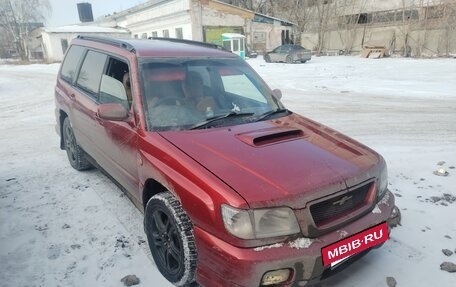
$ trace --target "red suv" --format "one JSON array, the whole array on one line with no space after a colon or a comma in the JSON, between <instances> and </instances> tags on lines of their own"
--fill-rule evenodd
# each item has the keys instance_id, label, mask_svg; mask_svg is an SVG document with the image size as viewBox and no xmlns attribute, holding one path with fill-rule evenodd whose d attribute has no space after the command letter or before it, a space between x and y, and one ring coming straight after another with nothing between
<instances>
[{"instance_id":1,"label":"red suv","mask_svg":"<svg viewBox=\"0 0 456 287\"><path fill-rule=\"evenodd\" d=\"M73 41L61 66L55 90L57 130L61 137L60 147L66 151L71 165L77 170L85 170L94 166L103 170L127 193L136 206L144 212L144 226L150 248L157 267L164 277L177 286L191 285L216 286L303 286L325 278L386 240L389 230L387 223L397 212L393 195L387 190L387 171L384 159L371 149L329 128L286 109L280 101L281 92L270 88L243 59L214 45L177 39L125 40L81 36ZM387 226L383 233L370 234L372 240L383 236L383 240L368 243L355 237L381 226Z\"/></svg>"}]
</instances>

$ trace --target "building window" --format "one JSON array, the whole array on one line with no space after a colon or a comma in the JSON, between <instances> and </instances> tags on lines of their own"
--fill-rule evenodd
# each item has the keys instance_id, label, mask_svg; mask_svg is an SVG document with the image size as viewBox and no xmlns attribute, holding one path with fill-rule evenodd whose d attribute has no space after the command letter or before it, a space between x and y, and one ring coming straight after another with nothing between
<instances>
[{"instance_id":1,"label":"building window","mask_svg":"<svg viewBox=\"0 0 456 287\"><path fill-rule=\"evenodd\" d=\"M65 53L68 48L68 43L67 39L61 39L61 45L63 54L65 54Z\"/></svg>"},{"instance_id":2,"label":"building window","mask_svg":"<svg viewBox=\"0 0 456 287\"><path fill-rule=\"evenodd\" d=\"M371 23L372 21L372 14L370 13L361 13L360 15L359 13L358 20L358 24L364 24Z\"/></svg>"},{"instance_id":3,"label":"building window","mask_svg":"<svg viewBox=\"0 0 456 287\"><path fill-rule=\"evenodd\" d=\"M163 35L163 37L168 38L169 38L169 30L165 29L167 30L164 30L162 31Z\"/></svg>"},{"instance_id":4,"label":"building window","mask_svg":"<svg viewBox=\"0 0 456 287\"><path fill-rule=\"evenodd\" d=\"M231 51L231 41L223 41L223 47L228 50Z\"/></svg>"},{"instance_id":5,"label":"building window","mask_svg":"<svg viewBox=\"0 0 456 287\"><path fill-rule=\"evenodd\" d=\"M233 40L233 51L239 51L239 41L237 40Z\"/></svg>"},{"instance_id":6,"label":"building window","mask_svg":"<svg viewBox=\"0 0 456 287\"><path fill-rule=\"evenodd\" d=\"M141 38L143 39L147 39L147 33L142 33Z\"/></svg>"},{"instance_id":7,"label":"building window","mask_svg":"<svg viewBox=\"0 0 456 287\"><path fill-rule=\"evenodd\" d=\"M176 38L181 39L183 39L183 29L181 28L176 28L175 31Z\"/></svg>"},{"instance_id":8,"label":"building window","mask_svg":"<svg viewBox=\"0 0 456 287\"><path fill-rule=\"evenodd\" d=\"M157 31L154 31L151 33L152 37L158 37L158 35Z\"/></svg>"}]
</instances>

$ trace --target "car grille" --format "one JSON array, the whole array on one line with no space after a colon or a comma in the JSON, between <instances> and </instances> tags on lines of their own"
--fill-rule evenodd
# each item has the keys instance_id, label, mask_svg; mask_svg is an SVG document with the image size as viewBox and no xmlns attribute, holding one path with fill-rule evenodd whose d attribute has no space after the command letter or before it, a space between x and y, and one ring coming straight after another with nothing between
<instances>
[{"instance_id":1,"label":"car grille","mask_svg":"<svg viewBox=\"0 0 456 287\"><path fill-rule=\"evenodd\" d=\"M317 226L320 226L328 223L346 214L358 209L366 204L368 204L366 200L365 200L369 192L372 183L367 184L352 190L347 193L337 196L310 206L310 211L314 221Z\"/></svg>"}]
</instances>

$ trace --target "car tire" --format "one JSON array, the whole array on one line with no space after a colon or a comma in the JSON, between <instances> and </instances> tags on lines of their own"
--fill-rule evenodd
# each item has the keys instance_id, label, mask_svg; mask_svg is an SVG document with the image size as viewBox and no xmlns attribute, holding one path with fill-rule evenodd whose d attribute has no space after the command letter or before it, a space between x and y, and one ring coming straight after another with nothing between
<instances>
[{"instance_id":1,"label":"car tire","mask_svg":"<svg viewBox=\"0 0 456 287\"><path fill-rule=\"evenodd\" d=\"M306 60L301 60L301 63L306 63L308 61Z\"/></svg>"},{"instance_id":2,"label":"car tire","mask_svg":"<svg viewBox=\"0 0 456 287\"><path fill-rule=\"evenodd\" d=\"M271 59L269 55L266 55L264 58L267 63L271 63Z\"/></svg>"},{"instance_id":3,"label":"car tire","mask_svg":"<svg viewBox=\"0 0 456 287\"><path fill-rule=\"evenodd\" d=\"M77 143L70 121L68 117L66 117L63 122L63 127L62 132L64 147L67 153L68 159L70 163L73 168L79 171L86 170L92 168L91 163L87 159L86 155L82 148Z\"/></svg>"},{"instance_id":4,"label":"car tire","mask_svg":"<svg viewBox=\"0 0 456 287\"><path fill-rule=\"evenodd\" d=\"M290 63L289 64L293 63L293 60L291 56L289 54L286 58L286 63Z\"/></svg>"},{"instance_id":5,"label":"car tire","mask_svg":"<svg viewBox=\"0 0 456 287\"><path fill-rule=\"evenodd\" d=\"M165 192L154 195L148 202L145 209L144 226L151 252L158 269L165 278L176 286L185 286L194 285L197 257L197 253L193 230L193 226L190 219L183 209L179 201L170 192Z\"/></svg>"}]
</instances>

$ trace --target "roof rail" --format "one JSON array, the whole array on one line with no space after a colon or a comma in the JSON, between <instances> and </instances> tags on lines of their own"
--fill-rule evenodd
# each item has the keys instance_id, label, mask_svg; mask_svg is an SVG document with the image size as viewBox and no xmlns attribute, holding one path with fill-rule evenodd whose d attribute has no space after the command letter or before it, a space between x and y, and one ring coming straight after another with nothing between
<instances>
[{"instance_id":1,"label":"roof rail","mask_svg":"<svg viewBox=\"0 0 456 287\"><path fill-rule=\"evenodd\" d=\"M191 40L174 38L158 37L149 37L148 39L156 40L160 40L178 43L183 43L193 45L201 46L209 48L217 49L226 51L231 52L231 51L227 49L222 46L216 44L204 42L197 41Z\"/></svg>"},{"instance_id":2,"label":"roof rail","mask_svg":"<svg viewBox=\"0 0 456 287\"><path fill-rule=\"evenodd\" d=\"M127 42L117 39L105 37L96 36L78 35L77 38L80 39L93 41L119 47L127 50L133 53L135 52L135 50L134 46Z\"/></svg>"}]
</instances>

